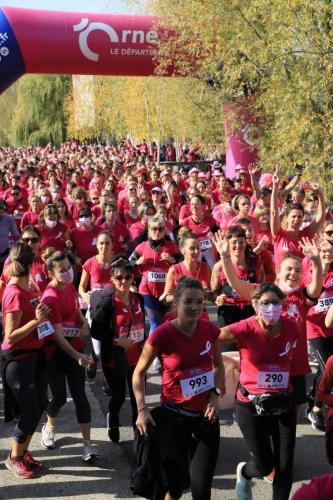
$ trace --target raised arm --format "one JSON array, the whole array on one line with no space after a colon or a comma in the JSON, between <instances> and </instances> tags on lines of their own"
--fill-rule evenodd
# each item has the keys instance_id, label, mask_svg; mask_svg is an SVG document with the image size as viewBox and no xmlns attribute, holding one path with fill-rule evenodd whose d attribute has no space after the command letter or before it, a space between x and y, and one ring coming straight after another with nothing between
<instances>
[{"instance_id":1,"label":"raised arm","mask_svg":"<svg viewBox=\"0 0 333 500\"><path fill-rule=\"evenodd\" d=\"M229 249L229 241L225 240L221 232L215 234L213 240L213 241L221 257L221 260L223 272L230 286L244 299L250 302L252 294L255 288L252 284L246 281L242 280L238 277L231 260Z\"/></svg>"},{"instance_id":2,"label":"raised arm","mask_svg":"<svg viewBox=\"0 0 333 500\"><path fill-rule=\"evenodd\" d=\"M270 208L270 225L271 231L273 238L276 238L280 230L281 226L279 211L278 201L279 195L279 185L280 183L278 170L277 168L273 175L273 183L271 199Z\"/></svg>"},{"instance_id":3,"label":"raised arm","mask_svg":"<svg viewBox=\"0 0 333 500\"><path fill-rule=\"evenodd\" d=\"M310 284L307 287L307 292L308 296L315 299L319 297L322 288L323 274L323 270L320 258L319 251L316 245L308 238L304 238L300 241L299 245L302 249L304 256L308 257L312 262L312 275Z\"/></svg>"}]
</instances>

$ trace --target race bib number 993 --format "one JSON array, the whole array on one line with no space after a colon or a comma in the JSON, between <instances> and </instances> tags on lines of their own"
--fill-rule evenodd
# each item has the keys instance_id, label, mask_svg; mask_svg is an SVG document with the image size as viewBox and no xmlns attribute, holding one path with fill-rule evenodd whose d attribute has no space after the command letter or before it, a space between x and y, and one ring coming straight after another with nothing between
<instances>
[{"instance_id":1,"label":"race bib number 993","mask_svg":"<svg viewBox=\"0 0 333 500\"><path fill-rule=\"evenodd\" d=\"M180 382L182 394L184 398L189 398L206 391L212 389L214 386L214 378L213 371L206 371L208 372L201 373L189 378L181 379Z\"/></svg>"}]
</instances>

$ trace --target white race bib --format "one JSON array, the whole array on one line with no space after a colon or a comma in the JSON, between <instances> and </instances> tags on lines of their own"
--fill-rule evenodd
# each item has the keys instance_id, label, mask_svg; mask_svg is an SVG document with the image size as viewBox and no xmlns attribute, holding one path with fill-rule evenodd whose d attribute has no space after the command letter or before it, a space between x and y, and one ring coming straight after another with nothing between
<instances>
[{"instance_id":1,"label":"white race bib","mask_svg":"<svg viewBox=\"0 0 333 500\"><path fill-rule=\"evenodd\" d=\"M165 272L153 271L149 271L148 274L148 282L165 282L166 278L166 274Z\"/></svg>"},{"instance_id":2,"label":"white race bib","mask_svg":"<svg viewBox=\"0 0 333 500\"><path fill-rule=\"evenodd\" d=\"M214 387L214 378L213 371L212 370L197 374L192 377L181 379L180 382L182 394L184 398L189 398L206 391Z\"/></svg>"},{"instance_id":3,"label":"white race bib","mask_svg":"<svg viewBox=\"0 0 333 500\"><path fill-rule=\"evenodd\" d=\"M212 243L210 239L202 239L204 240L199 240L199 242L200 250L203 251L207 249L212 248Z\"/></svg>"},{"instance_id":4,"label":"white race bib","mask_svg":"<svg viewBox=\"0 0 333 500\"><path fill-rule=\"evenodd\" d=\"M329 308L333 302L333 296L329 296L321 299L319 298L317 303L314 308L316 312L327 312Z\"/></svg>"},{"instance_id":5,"label":"white race bib","mask_svg":"<svg viewBox=\"0 0 333 500\"><path fill-rule=\"evenodd\" d=\"M141 342L144 340L144 327L140 327L139 325L134 325L131 329L130 336L130 340L136 343Z\"/></svg>"},{"instance_id":6,"label":"white race bib","mask_svg":"<svg viewBox=\"0 0 333 500\"><path fill-rule=\"evenodd\" d=\"M38 325L37 330L39 340L41 340L46 337L54 333L55 331L51 323L48 320L43 322Z\"/></svg>"},{"instance_id":7,"label":"white race bib","mask_svg":"<svg viewBox=\"0 0 333 500\"><path fill-rule=\"evenodd\" d=\"M284 389L288 387L289 379L289 372L259 371L257 379L257 388L274 389Z\"/></svg>"},{"instance_id":8,"label":"white race bib","mask_svg":"<svg viewBox=\"0 0 333 500\"><path fill-rule=\"evenodd\" d=\"M68 327L64 326L63 328L64 336L67 337L71 337L71 338L75 337L79 337L80 335L80 328L76 327Z\"/></svg>"}]
</instances>

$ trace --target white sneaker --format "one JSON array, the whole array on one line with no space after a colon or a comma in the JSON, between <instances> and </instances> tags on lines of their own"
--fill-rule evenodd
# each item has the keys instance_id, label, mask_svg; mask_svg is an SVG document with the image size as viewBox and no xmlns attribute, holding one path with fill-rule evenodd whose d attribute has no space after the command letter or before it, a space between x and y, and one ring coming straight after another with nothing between
<instances>
[{"instance_id":1,"label":"white sneaker","mask_svg":"<svg viewBox=\"0 0 333 500\"><path fill-rule=\"evenodd\" d=\"M153 362L152 367L155 372L161 372L161 365L160 361L158 357L156 357Z\"/></svg>"},{"instance_id":2,"label":"white sneaker","mask_svg":"<svg viewBox=\"0 0 333 500\"><path fill-rule=\"evenodd\" d=\"M82 456L82 460L87 463L91 462L96 458L98 458L98 453L96 449L92 444L90 441L84 441L84 448Z\"/></svg>"},{"instance_id":3,"label":"white sneaker","mask_svg":"<svg viewBox=\"0 0 333 500\"><path fill-rule=\"evenodd\" d=\"M41 435L41 444L43 448L50 449L54 449L55 447L55 435L54 428L48 426L48 424L44 424L42 428Z\"/></svg>"},{"instance_id":4,"label":"white sneaker","mask_svg":"<svg viewBox=\"0 0 333 500\"><path fill-rule=\"evenodd\" d=\"M251 480L247 480L242 474L242 470L246 462L242 462L237 465L237 467L236 472L237 476L235 492L236 492L236 500L252 500Z\"/></svg>"}]
</instances>

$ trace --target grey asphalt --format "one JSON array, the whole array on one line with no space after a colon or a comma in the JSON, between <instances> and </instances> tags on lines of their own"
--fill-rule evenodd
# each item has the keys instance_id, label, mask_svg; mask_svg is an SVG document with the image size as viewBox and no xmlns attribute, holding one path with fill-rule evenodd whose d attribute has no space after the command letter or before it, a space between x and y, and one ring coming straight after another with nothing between
<instances>
[{"instance_id":1,"label":"grey asphalt","mask_svg":"<svg viewBox=\"0 0 333 500\"><path fill-rule=\"evenodd\" d=\"M122 409L121 420L121 440L118 446L108 440L105 428L105 417L108 398L101 393L101 372L98 372L96 380L92 383L87 383L87 392L92 409L93 420L92 437L100 452L100 460L93 465L86 465L80 459L82 448L81 440L76 421L73 403L70 398L57 419L56 450L44 450L40 444L40 426L32 441L32 450L34 455L46 464L47 470L37 478L32 480L21 480L5 468L4 462L9 450L12 424L4 424L3 415L0 415L0 500L19 499L43 499L54 498L65 499L74 498L95 500L109 498L118 498L127 499L134 498L129 489L130 467L133 434L130 424L130 407L128 399ZM212 499L234 500L235 470L238 462L247 459L248 455L245 445L237 425L232 422L232 415L229 411L221 413L220 424L221 435L219 459L213 484ZM303 482L316 475L331 472L332 468L328 465L325 455L323 434L313 430L305 418L301 418L298 426L295 462L295 480L293 491ZM154 405L158 400L160 377L150 372L148 380L148 404ZM261 480L255 480L253 490L253 499L271 500L271 486ZM182 498L191 499L190 493L185 493ZM0 392L0 407L2 412L3 400Z\"/></svg>"}]
</instances>

